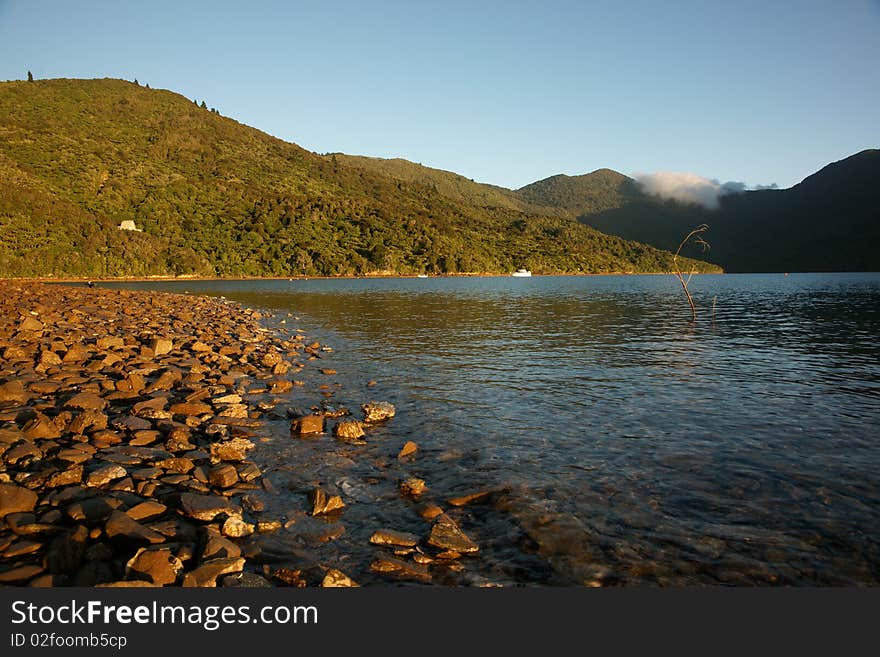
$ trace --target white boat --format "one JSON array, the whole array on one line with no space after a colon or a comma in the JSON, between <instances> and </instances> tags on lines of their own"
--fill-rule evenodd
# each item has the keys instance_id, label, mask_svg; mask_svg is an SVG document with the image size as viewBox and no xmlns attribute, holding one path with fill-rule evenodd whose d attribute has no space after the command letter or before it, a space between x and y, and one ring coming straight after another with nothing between
<instances>
[{"instance_id":1,"label":"white boat","mask_svg":"<svg viewBox=\"0 0 880 657\"><path fill-rule=\"evenodd\" d=\"M430 277L426 274L421 274L417 275L417 278L426 278Z\"/></svg>"},{"instance_id":2,"label":"white boat","mask_svg":"<svg viewBox=\"0 0 880 657\"><path fill-rule=\"evenodd\" d=\"M531 271L530 271L526 269L518 269L517 271L511 274L511 276L516 277L531 277L532 275Z\"/></svg>"}]
</instances>

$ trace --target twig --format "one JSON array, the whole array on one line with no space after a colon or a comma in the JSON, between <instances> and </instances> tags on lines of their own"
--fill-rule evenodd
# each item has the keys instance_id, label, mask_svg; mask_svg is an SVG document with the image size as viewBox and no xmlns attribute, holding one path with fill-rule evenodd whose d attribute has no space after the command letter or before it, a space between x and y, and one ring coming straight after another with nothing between
<instances>
[{"instance_id":1,"label":"twig","mask_svg":"<svg viewBox=\"0 0 880 657\"><path fill-rule=\"evenodd\" d=\"M679 245L673 257L673 264L675 268L675 274L682 286L687 299L692 311L693 320L696 320L696 307L688 288L688 285L693 275L696 271L695 267L692 268L686 280L678 265L678 258L682 249L688 242L692 240L699 245L704 252L710 248L709 244L701 237L702 233L706 232L709 228L707 224L701 224L690 232Z\"/></svg>"}]
</instances>

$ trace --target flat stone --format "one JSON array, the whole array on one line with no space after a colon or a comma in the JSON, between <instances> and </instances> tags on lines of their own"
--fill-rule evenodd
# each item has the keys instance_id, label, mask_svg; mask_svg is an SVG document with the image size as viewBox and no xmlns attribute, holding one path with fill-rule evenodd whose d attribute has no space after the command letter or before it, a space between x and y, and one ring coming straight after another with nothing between
<instances>
[{"instance_id":1,"label":"flat stone","mask_svg":"<svg viewBox=\"0 0 880 657\"><path fill-rule=\"evenodd\" d=\"M494 492L489 490L484 490L455 497L448 499L448 503L453 506L458 507L464 506L468 504L484 501Z\"/></svg>"},{"instance_id":2,"label":"flat stone","mask_svg":"<svg viewBox=\"0 0 880 657\"><path fill-rule=\"evenodd\" d=\"M11 513L26 512L33 511L38 500L38 495L34 492L26 488L9 483L0 483L0 517L4 517Z\"/></svg>"},{"instance_id":3,"label":"flat stone","mask_svg":"<svg viewBox=\"0 0 880 657\"><path fill-rule=\"evenodd\" d=\"M183 569L182 561L174 555L171 549L167 548L153 549L141 548L126 564L126 579L144 580L159 586L174 584Z\"/></svg>"},{"instance_id":4,"label":"flat stone","mask_svg":"<svg viewBox=\"0 0 880 657\"><path fill-rule=\"evenodd\" d=\"M321 586L327 588L339 588L360 587L357 583L340 570L334 569L329 569L326 573L322 581Z\"/></svg>"},{"instance_id":5,"label":"flat stone","mask_svg":"<svg viewBox=\"0 0 880 657\"><path fill-rule=\"evenodd\" d=\"M172 405L169 410L173 415L183 415L190 416L209 415L213 415L213 408L207 404L199 402L183 402Z\"/></svg>"},{"instance_id":6,"label":"flat stone","mask_svg":"<svg viewBox=\"0 0 880 657\"><path fill-rule=\"evenodd\" d=\"M173 344L172 340L165 338L153 338L149 344L150 349L151 349L156 357L169 353L173 350Z\"/></svg>"},{"instance_id":7,"label":"flat stone","mask_svg":"<svg viewBox=\"0 0 880 657\"><path fill-rule=\"evenodd\" d=\"M0 402L7 402L24 403L28 401L30 397L21 382L16 380L12 380L4 383L0 384Z\"/></svg>"},{"instance_id":8,"label":"flat stone","mask_svg":"<svg viewBox=\"0 0 880 657\"><path fill-rule=\"evenodd\" d=\"M123 512L114 509L105 525L104 530L109 539L123 540L127 542L146 544L155 544L165 542L165 537L149 528L142 525Z\"/></svg>"},{"instance_id":9,"label":"flat stone","mask_svg":"<svg viewBox=\"0 0 880 657\"><path fill-rule=\"evenodd\" d=\"M195 467L193 462L191 459L184 457L173 457L159 460L153 462L153 466L176 473L183 474L189 473Z\"/></svg>"},{"instance_id":10,"label":"flat stone","mask_svg":"<svg viewBox=\"0 0 880 657\"><path fill-rule=\"evenodd\" d=\"M56 473L47 479L44 487L53 488L80 483L82 479L84 469L82 465L78 465Z\"/></svg>"},{"instance_id":11,"label":"flat stone","mask_svg":"<svg viewBox=\"0 0 880 657\"><path fill-rule=\"evenodd\" d=\"M292 420L290 427L291 433L297 435L305 435L322 433L324 429L324 418L320 415L305 415Z\"/></svg>"},{"instance_id":12,"label":"flat stone","mask_svg":"<svg viewBox=\"0 0 880 657\"><path fill-rule=\"evenodd\" d=\"M180 497L181 508L185 515L198 520L207 521L211 521L219 515L224 514L231 516L241 516L241 508L234 504L224 497L213 495L204 495L193 493L183 493Z\"/></svg>"},{"instance_id":13,"label":"flat stone","mask_svg":"<svg viewBox=\"0 0 880 657\"><path fill-rule=\"evenodd\" d=\"M425 582L430 581L431 577L429 573L426 565L406 561L388 556L384 556L376 559L372 562L370 567L373 572L390 575L398 578L407 579L414 579Z\"/></svg>"},{"instance_id":14,"label":"flat stone","mask_svg":"<svg viewBox=\"0 0 880 657\"><path fill-rule=\"evenodd\" d=\"M110 464L92 472L87 476L86 483L89 486L103 486L113 481L126 477L128 474L123 466L116 464Z\"/></svg>"},{"instance_id":15,"label":"flat stone","mask_svg":"<svg viewBox=\"0 0 880 657\"><path fill-rule=\"evenodd\" d=\"M100 396L92 392L82 392L69 399L64 405L65 408L102 411L110 404Z\"/></svg>"},{"instance_id":16,"label":"flat stone","mask_svg":"<svg viewBox=\"0 0 880 657\"><path fill-rule=\"evenodd\" d=\"M96 523L105 521L113 511L119 508L122 504L121 500L111 497L103 496L105 497L94 497L74 502L67 507L65 511L70 518L77 522Z\"/></svg>"},{"instance_id":17,"label":"flat stone","mask_svg":"<svg viewBox=\"0 0 880 657\"><path fill-rule=\"evenodd\" d=\"M0 584L18 584L26 582L40 574L44 571L44 567L37 565L30 564L16 567L0 572Z\"/></svg>"},{"instance_id":18,"label":"flat stone","mask_svg":"<svg viewBox=\"0 0 880 657\"><path fill-rule=\"evenodd\" d=\"M418 544L419 538L415 535L410 533L394 531L394 530L381 529L374 532L370 538L370 543L377 545L383 545L405 547L413 547Z\"/></svg>"},{"instance_id":19,"label":"flat stone","mask_svg":"<svg viewBox=\"0 0 880 657\"><path fill-rule=\"evenodd\" d=\"M167 506L153 500L148 500L134 506L126 511L127 515L136 521L147 520L152 520L164 514L167 510Z\"/></svg>"},{"instance_id":20,"label":"flat stone","mask_svg":"<svg viewBox=\"0 0 880 657\"><path fill-rule=\"evenodd\" d=\"M214 536L207 540L201 556L202 560L208 560L218 558L233 558L241 556L241 548L225 537L219 536Z\"/></svg>"},{"instance_id":21,"label":"flat stone","mask_svg":"<svg viewBox=\"0 0 880 657\"><path fill-rule=\"evenodd\" d=\"M201 566L183 576L183 587L216 587L216 579L222 575L239 572L243 570L245 563L245 559L241 557L234 558L224 558L214 559L204 562Z\"/></svg>"},{"instance_id":22,"label":"flat stone","mask_svg":"<svg viewBox=\"0 0 880 657\"><path fill-rule=\"evenodd\" d=\"M437 517L427 542L433 546L445 550L452 550L459 553L466 554L475 553L479 551L479 547L463 532L452 518L444 513Z\"/></svg>"},{"instance_id":23,"label":"flat stone","mask_svg":"<svg viewBox=\"0 0 880 657\"><path fill-rule=\"evenodd\" d=\"M421 506L418 511L420 516L424 519L433 519L444 513L442 508L437 505L433 503L428 502Z\"/></svg>"},{"instance_id":24,"label":"flat stone","mask_svg":"<svg viewBox=\"0 0 880 657\"><path fill-rule=\"evenodd\" d=\"M56 424L44 414L38 412L21 428L24 435L32 439L54 439L60 437L61 433Z\"/></svg>"}]
</instances>

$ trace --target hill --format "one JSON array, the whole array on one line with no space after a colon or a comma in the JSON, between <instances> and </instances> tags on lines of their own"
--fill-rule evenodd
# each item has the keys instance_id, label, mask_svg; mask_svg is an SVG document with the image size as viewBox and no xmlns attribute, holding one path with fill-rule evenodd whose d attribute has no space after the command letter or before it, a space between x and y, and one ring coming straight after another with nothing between
<instances>
[{"instance_id":1,"label":"hill","mask_svg":"<svg viewBox=\"0 0 880 657\"><path fill-rule=\"evenodd\" d=\"M635 181L613 171L603 170L582 176L555 176L520 189L517 193L532 202L562 208L597 230L666 249L675 249L683 237L695 226L705 222L711 227L706 236L713 248L706 254L689 251L721 266L728 271L880 271L880 255L874 245L880 240L880 150L867 150L825 167L790 189L750 191L720 197L720 209L714 210L662 199L642 193Z\"/></svg>"},{"instance_id":2,"label":"hill","mask_svg":"<svg viewBox=\"0 0 880 657\"><path fill-rule=\"evenodd\" d=\"M57 80L0 83L0 276L134 276L184 274L231 276L354 275L370 273L504 273L527 266L537 273L669 271L671 254L601 233L558 210L540 210L499 190L477 191L450 173L439 183L363 166L345 157L323 157L197 106L194 102L170 91L150 89L120 80ZM122 221L132 221L142 232L118 230ZM718 270L701 262L700 270Z\"/></svg>"}]
</instances>

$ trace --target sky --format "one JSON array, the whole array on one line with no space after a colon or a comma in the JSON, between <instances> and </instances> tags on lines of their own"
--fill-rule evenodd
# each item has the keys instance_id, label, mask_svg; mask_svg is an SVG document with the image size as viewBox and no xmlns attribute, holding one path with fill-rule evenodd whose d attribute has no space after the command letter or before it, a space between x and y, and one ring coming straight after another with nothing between
<instances>
[{"instance_id":1,"label":"sky","mask_svg":"<svg viewBox=\"0 0 880 657\"><path fill-rule=\"evenodd\" d=\"M880 0L607 1L354 1L98 1L0 0L0 80L25 78L29 69L36 78L121 78L175 91L216 108L225 115L313 151L403 158L513 189L558 173L573 175L607 167L629 175L658 171L689 172L717 180L789 187L830 162L880 144Z\"/></svg>"}]
</instances>

